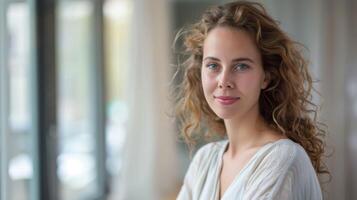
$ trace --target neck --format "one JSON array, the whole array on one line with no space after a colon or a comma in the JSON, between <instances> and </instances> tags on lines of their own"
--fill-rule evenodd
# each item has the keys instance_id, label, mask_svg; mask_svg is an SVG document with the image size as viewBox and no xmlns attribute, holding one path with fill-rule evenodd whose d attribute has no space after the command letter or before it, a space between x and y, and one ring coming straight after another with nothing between
<instances>
[{"instance_id":1,"label":"neck","mask_svg":"<svg viewBox=\"0 0 357 200\"><path fill-rule=\"evenodd\" d=\"M229 142L229 146L227 152L232 158L240 152L255 146L259 145L260 141L262 141L263 137L268 129L268 127L263 118L258 112L250 112L250 113L239 118L232 119L228 119L224 120L225 125Z\"/></svg>"}]
</instances>

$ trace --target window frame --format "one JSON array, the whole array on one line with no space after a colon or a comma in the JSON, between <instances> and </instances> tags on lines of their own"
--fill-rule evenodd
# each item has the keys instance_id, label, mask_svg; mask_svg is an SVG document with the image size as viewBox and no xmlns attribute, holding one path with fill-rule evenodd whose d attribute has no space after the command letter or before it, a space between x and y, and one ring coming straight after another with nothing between
<instances>
[{"instance_id":1,"label":"window frame","mask_svg":"<svg viewBox=\"0 0 357 200\"><path fill-rule=\"evenodd\" d=\"M8 85L7 87L8 80L6 74L6 49L5 51L6 45L6 40L5 35L6 31L6 11L7 3L3 0L2 0L0 7L0 181L1 179L0 186L0 199L7 199L7 184L8 180L7 165L7 147L6 143L7 139L6 135L8 128L7 118L8 114Z\"/></svg>"},{"instance_id":2,"label":"window frame","mask_svg":"<svg viewBox=\"0 0 357 200\"><path fill-rule=\"evenodd\" d=\"M105 75L105 71L104 52L105 51L104 44L104 25L103 6L106 1L98 0L89 0L93 1L94 7L94 18L92 28L94 35L95 41L95 45L92 58L96 58L95 63L92 67L91 72L92 80L93 78L92 86L94 90L92 98L95 111L94 119L95 123L95 132L100 134L96 134L96 160L97 172L98 176L97 180L99 196L94 199L105 199L108 194L109 190L108 173L106 167L106 162L107 158L106 151L106 103L105 99L106 99Z\"/></svg>"},{"instance_id":3,"label":"window frame","mask_svg":"<svg viewBox=\"0 0 357 200\"><path fill-rule=\"evenodd\" d=\"M7 30L6 23L6 13L9 4L19 2L27 2L29 6L30 20L30 48L37 51L31 51L30 60L30 71L29 75L30 85L30 94L29 100L31 120L31 155L33 162L33 177L30 184L30 200L56 200L60 199L58 191L57 165L56 160L58 155L57 120L57 86L56 80L57 74L55 53L56 49L55 27L56 5L60 0L0 0L0 9L0 145L0 199L8 199L7 184L9 179L8 172L7 152L8 146L6 145L8 129L9 86L6 68L7 64L6 39ZM93 197L93 200L105 199L109 191L108 186L106 163L105 121L106 121L105 105L104 62L103 56L104 52L103 41L103 7L104 1L98 0L85 0L93 3L94 9L94 19L91 25L95 40L93 53L94 63L90 69L90 77L93 81L90 86L94 90L91 95L91 103L94 107L94 112L92 119L95 124L95 135L96 147L95 154L97 170L97 174L98 196Z\"/></svg>"}]
</instances>

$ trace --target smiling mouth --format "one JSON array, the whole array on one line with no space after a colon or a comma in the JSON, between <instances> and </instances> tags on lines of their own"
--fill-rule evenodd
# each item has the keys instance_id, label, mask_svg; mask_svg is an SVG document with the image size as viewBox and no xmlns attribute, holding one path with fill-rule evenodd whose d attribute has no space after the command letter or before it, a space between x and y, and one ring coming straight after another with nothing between
<instances>
[{"instance_id":1,"label":"smiling mouth","mask_svg":"<svg viewBox=\"0 0 357 200\"><path fill-rule=\"evenodd\" d=\"M223 105L230 105L234 103L240 99L240 97L224 96L214 96L214 97L217 101L218 102Z\"/></svg>"}]
</instances>

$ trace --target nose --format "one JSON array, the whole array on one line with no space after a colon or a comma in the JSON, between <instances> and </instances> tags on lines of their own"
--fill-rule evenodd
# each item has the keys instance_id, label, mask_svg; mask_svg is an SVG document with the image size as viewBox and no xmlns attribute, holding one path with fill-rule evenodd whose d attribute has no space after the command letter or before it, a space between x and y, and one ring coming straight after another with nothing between
<instances>
[{"instance_id":1,"label":"nose","mask_svg":"<svg viewBox=\"0 0 357 200\"><path fill-rule=\"evenodd\" d=\"M231 79L230 75L228 71L222 71L219 77L218 83L218 87L221 89L230 89L234 88L234 84L232 80Z\"/></svg>"},{"instance_id":2,"label":"nose","mask_svg":"<svg viewBox=\"0 0 357 200\"><path fill-rule=\"evenodd\" d=\"M233 88L233 85L231 83L225 82L227 83L221 83L219 84L219 88L222 89L226 88L231 89Z\"/></svg>"}]
</instances>

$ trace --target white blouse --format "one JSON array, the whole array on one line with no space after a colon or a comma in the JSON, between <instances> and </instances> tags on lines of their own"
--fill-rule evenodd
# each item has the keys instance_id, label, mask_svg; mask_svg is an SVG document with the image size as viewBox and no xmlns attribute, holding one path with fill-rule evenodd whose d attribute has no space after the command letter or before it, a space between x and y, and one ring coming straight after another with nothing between
<instances>
[{"instance_id":1,"label":"white blouse","mask_svg":"<svg viewBox=\"0 0 357 200\"><path fill-rule=\"evenodd\" d=\"M259 149L235 178L220 200L302 200L322 200L322 195L320 185L313 167L307 154L303 148L289 139L281 139L274 142L266 144ZM223 154L228 144L228 139L221 141L207 144L198 150L193 159L186 174L181 190L176 200L218 200L220 187L220 174Z\"/></svg>"}]
</instances>

